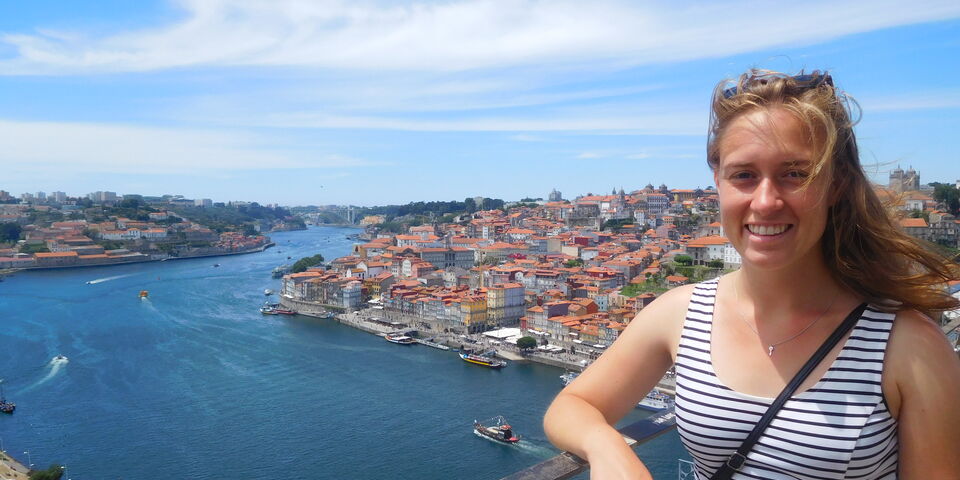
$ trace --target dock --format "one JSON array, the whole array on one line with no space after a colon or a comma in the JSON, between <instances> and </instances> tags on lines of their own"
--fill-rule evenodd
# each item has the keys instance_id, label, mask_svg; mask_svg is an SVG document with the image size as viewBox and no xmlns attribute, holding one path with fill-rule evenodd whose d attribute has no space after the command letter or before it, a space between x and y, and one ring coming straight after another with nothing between
<instances>
[{"instance_id":1,"label":"dock","mask_svg":"<svg viewBox=\"0 0 960 480\"><path fill-rule=\"evenodd\" d=\"M419 344L438 349L446 351L450 351L450 347L441 344L426 340L417 338L414 340Z\"/></svg>"},{"instance_id":2,"label":"dock","mask_svg":"<svg viewBox=\"0 0 960 480\"><path fill-rule=\"evenodd\" d=\"M8 455L4 452L0 452L0 478L6 479L27 480L29 469L21 463Z\"/></svg>"}]
</instances>

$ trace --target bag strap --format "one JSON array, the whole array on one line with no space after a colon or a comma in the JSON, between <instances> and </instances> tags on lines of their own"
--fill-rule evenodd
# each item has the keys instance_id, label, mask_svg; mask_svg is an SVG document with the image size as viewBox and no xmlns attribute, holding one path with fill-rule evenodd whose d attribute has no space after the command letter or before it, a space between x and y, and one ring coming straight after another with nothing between
<instances>
[{"instance_id":1,"label":"bag strap","mask_svg":"<svg viewBox=\"0 0 960 480\"><path fill-rule=\"evenodd\" d=\"M761 435L783 405L792 396L802 383L839 341L854 325L867 307L867 303L862 303L852 311L819 348L780 393L767 410L734 454L730 456L712 476L710 480L727 480L731 478L734 472L739 471L745 462L747 455L759 439Z\"/></svg>"}]
</instances>

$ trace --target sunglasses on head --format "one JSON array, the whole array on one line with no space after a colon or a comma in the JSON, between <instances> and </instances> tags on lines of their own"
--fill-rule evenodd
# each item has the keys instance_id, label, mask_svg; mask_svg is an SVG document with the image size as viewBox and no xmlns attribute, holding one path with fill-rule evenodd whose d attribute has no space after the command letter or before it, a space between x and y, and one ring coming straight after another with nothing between
<instances>
[{"instance_id":1,"label":"sunglasses on head","mask_svg":"<svg viewBox=\"0 0 960 480\"><path fill-rule=\"evenodd\" d=\"M800 91L804 91L817 88L825 84L833 88L834 84L830 73L822 73L816 70L809 74L803 74L787 77L791 79L795 84L794 88ZM723 98L728 99L738 94L748 92L751 85L758 84L763 85L767 83L767 77L762 76L750 77L743 83L741 92L741 84L723 90Z\"/></svg>"}]
</instances>

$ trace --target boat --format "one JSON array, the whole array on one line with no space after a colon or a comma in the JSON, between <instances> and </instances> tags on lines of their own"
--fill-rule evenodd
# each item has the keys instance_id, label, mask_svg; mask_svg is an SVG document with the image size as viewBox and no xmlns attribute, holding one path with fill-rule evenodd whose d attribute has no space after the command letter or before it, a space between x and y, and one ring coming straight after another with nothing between
<instances>
[{"instance_id":1,"label":"boat","mask_svg":"<svg viewBox=\"0 0 960 480\"><path fill-rule=\"evenodd\" d=\"M417 343L415 339L411 337L405 335L399 334L387 334L383 337L389 342L404 345L412 345Z\"/></svg>"},{"instance_id":2,"label":"boat","mask_svg":"<svg viewBox=\"0 0 960 480\"><path fill-rule=\"evenodd\" d=\"M273 290L269 289L265 289L264 292L265 295L268 296L273 294L274 293Z\"/></svg>"},{"instance_id":3,"label":"boat","mask_svg":"<svg viewBox=\"0 0 960 480\"><path fill-rule=\"evenodd\" d=\"M277 267L273 269L271 274L272 278L281 278L287 273L288 273L291 267L285 264Z\"/></svg>"},{"instance_id":4,"label":"boat","mask_svg":"<svg viewBox=\"0 0 960 480\"><path fill-rule=\"evenodd\" d=\"M59 354L53 358L53 361L56 362L67 362L68 360L69 359L65 356L61 354Z\"/></svg>"},{"instance_id":5,"label":"boat","mask_svg":"<svg viewBox=\"0 0 960 480\"><path fill-rule=\"evenodd\" d=\"M16 408L16 404L12 402L8 402L4 396L3 391L2 384L3 380L0 380L0 413L12 414Z\"/></svg>"},{"instance_id":6,"label":"boat","mask_svg":"<svg viewBox=\"0 0 960 480\"><path fill-rule=\"evenodd\" d=\"M260 309L261 314L273 315L277 315L277 309L280 305L278 304L265 303Z\"/></svg>"},{"instance_id":7,"label":"boat","mask_svg":"<svg viewBox=\"0 0 960 480\"><path fill-rule=\"evenodd\" d=\"M492 357L463 352L459 352L459 355L462 360L469 363L495 369L506 367L506 362L492 358Z\"/></svg>"},{"instance_id":8,"label":"boat","mask_svg":"<svg viewBox=\"0 0 960 480\"><path fill-rule=\"evenodd\" d=\"M673 407L676 400L670 395L662 392L658 389L654 387L637 405L637 407L653 411L658 411Z\"/></svg>"},{"instance_id":9,"label":"boat","mask_svg":"<svg viewBox=\"0 0 960 480\"><path fill-rule=\"evenodd\" d=\"M474 420L474 432L479 435L504 443L515 443L519 441L520 437L514 434L511 427L501 415L493 419L482 422Z\"/></svg>"},{"instance_id":10,"label":"boat","mask_svg":"<svg viewBox=\"0 0 960 480\"><path fill-rule=\"evenodd\" d=\"M213 263L213 267L219 267L220 265L219 263L215 263L214 265Z\"/></svg>"},{"instance_id":11,"label":"boat","mask_svg":"<svg viewBox=\"0 0 960 480\"><path fill-rule=\"evenodd\" d=\"M579 376L579 373L570 371L563 374L559 377L563 386L567 386L575 379Z\"/></svg>"},{"instance_id":12,"label":"boat","mask_svg":"<svg viewBox=\"0 0 960 480\"><path fill-rule=\"evenodd\" d=\"M274 310L276 314L289 315L294 315L298 312L292 310L286 309L277 308Z\"/></svg>"},{"instance_id":13,"label":"boat","mask_svg":"<svg viewBox=\"0 0 960 480\"><path fill-rule=\"evenodd\" d=\"M142 299L147 299L148 297L148 291L146 290L141 290L139 293L139 298Z\"/></svg>"}]
</instances>

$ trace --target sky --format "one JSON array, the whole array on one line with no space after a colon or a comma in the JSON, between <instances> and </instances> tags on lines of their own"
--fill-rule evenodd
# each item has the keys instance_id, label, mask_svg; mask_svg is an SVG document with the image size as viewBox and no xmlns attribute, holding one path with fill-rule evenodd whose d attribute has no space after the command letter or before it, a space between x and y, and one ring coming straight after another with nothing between
<instances>
[{"instance_id":1,"label":"sky","mask_svg":"<svg viewBox=\"0 0 960 480\"><path fill-rule=\"evenodd\" d=\"M403 1L192 0L4 1L0 1L0 188L13 194L61 191L73 196L99 191L298 205L350 204L367 206L483 196L508 200L545 197L555 188L566 197L664 184L672 188L707 187L713 180L704 158L710 96L717 83L756 67L792 73L817 69L830 71L838 86L858 101L863 117L856 128L865 170L881 184L897 165L918 170L922 183L960 180L960 2L878 0L782 2L732 1L487 0Z\"/></svg>"}]
</instances>

